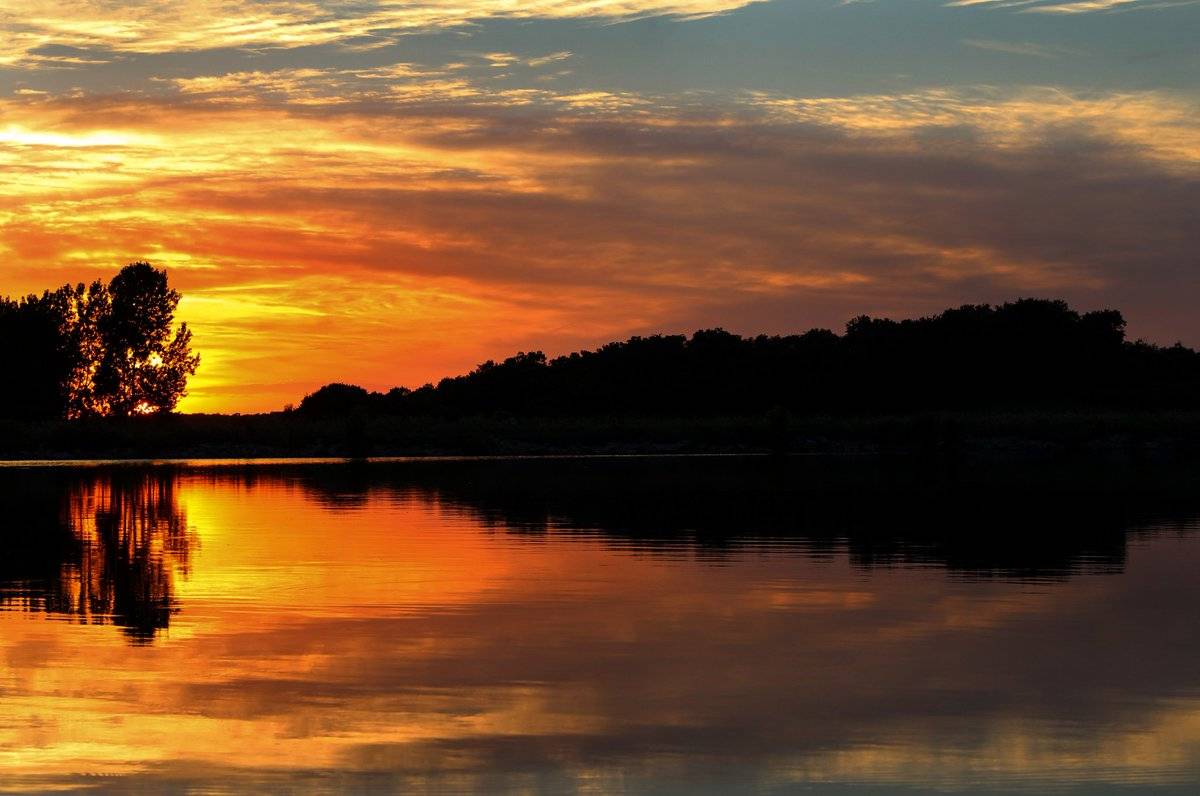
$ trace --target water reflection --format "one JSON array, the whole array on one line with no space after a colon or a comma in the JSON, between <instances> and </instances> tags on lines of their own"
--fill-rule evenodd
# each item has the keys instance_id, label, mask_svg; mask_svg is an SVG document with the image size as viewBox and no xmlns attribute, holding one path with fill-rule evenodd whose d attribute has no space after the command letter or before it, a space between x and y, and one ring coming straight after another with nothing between
<instances>
[{"instance_id":1,"label":"water reflection","mask_svg":"<svg viewBox=\"0 0 1200 796\"><path fill-rule=\"evenodd\" d=\"M460 509L486 527L531 538L601 536L614 545L669 555L697 550L709 560L745 548L790 547L816 559L846 553L853 566L866 570L902 566L938 566L966 578L1054 579L1082 572L1120 572L1130 537L1143 525L1186 527L1200 512L1200 477L1191 469L1072 462L1070 467L998 464L946 469L939 463L861 459L696 458L669 459L592 459L472 461L281 470L269 475L298 485L332 511L365 507L372 499L420 499ZM261 473L247 471L243 475L251 485Z\"/></svg>"},{"instance_id":2,"label":"water reflection","mask_svg":"<svg viewBox=\"0 0 1200 796\"><path fill-rule=\"evenodd\" d=\"M972 790L1192 789L1200 778L1200 638L1196 480L1186 469L958 470L930 473L923 465L749 460L615 460L298 467L0 473L6 550L0 572L12 611L0 611L0 782L24 791L95 786L246 791L656 792ZM44 621L27 606L78 616L90 616L143 629L152 644L133 645L111 626Z\"/></svg>"},{"instance_id":3,"label":"water reflection","mask_svg":"<svg viewBox=\"0 0 1200 796\"><path fill-rule=\"evenodd\" d=\"M0 607L39 611L85 623L118 625L133 643L147 643L169 625L171 615L178 610L174 580L188 575L192 548L196 542L176 497L176 478L172 472L118 471L110 473L82 473L78 475L20 473L6 485L3 522L0 526L5 565L0 570Z\"/></svg>"}]
</instances>

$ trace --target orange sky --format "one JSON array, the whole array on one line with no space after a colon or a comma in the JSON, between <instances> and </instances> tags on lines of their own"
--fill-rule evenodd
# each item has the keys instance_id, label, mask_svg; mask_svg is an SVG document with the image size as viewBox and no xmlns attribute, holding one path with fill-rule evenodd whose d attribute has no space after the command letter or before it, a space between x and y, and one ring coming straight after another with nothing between
<instances>
[{"instance_id":1,"label":"orange sky","mask_svg":"<svg viewBox=\"0 0 1200 796\"><path fill-rule=\"evenodd\" d=\"M527 348L559 353L636 333L685 332L717 324L743 333L834 327L862 312L906 317L961 303L1040 295L1126 310L1134 336L1200 343L1194 316L1195 207L1200 199L1200 99L1166 85L1117 90L1034 81L902 86L869 92L850 85L781 90L771 63L732 85L698 66L660 85L639 85L599 55L588 61L558 28L581 7L548 1L525 9L539 38L513 43L507 3L425 4L352 3L369 11L320 14L304 4L188 3L127 3L129 15L91 2L67 19L51 4L0 2L0 182L0 292L14 294L112 274L124 263L141 258L168 269L203 362L181 411L254 411L278 408L329 381L412 387ZM682 0L604 2L571 36L602 36L593 19L669 15L628 59L698 30L737 31L780 4ZM989 39L970 39L970 51L1048 63L1068 57L1054 49L1012 53Z\"/></svg>"}]
</instances>

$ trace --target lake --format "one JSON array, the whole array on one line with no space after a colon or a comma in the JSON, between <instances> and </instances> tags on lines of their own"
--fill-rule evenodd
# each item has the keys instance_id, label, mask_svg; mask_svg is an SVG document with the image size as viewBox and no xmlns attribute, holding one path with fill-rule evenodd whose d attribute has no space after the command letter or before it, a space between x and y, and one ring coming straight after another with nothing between
<instances>
[{"instance_id":1,"label":"lake","mask_svg":"<svg viewBox=\"0 0 1200 796\"><path fill-rule=\"evenodd\" d=\"M431 461L15 466L0 469L0 790L354 791L727 793L734 792L1195 792L1200 783L1200 480L1178 467L1084 463L1044 467L844 459L618 458Z\"/></svg>"}]
</instances>

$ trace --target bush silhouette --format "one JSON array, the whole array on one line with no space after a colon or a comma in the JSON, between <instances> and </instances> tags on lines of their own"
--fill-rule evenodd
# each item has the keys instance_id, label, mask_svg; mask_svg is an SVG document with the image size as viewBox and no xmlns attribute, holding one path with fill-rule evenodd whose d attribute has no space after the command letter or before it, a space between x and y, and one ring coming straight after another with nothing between
<instances>
[{"instance_id":1,"label":"bush silhouette","mask_svg":"<svg viewBox=\"0 0 1200 796\"><path fill-rule=\"evenodd\" d=\"M369 408L372 401L372 394L363 388L358 386L339 383L327 384L303 399L299 406L299 411L304 414L320 416L338 416L345 415Z\"/></svg>"}]
</instances>

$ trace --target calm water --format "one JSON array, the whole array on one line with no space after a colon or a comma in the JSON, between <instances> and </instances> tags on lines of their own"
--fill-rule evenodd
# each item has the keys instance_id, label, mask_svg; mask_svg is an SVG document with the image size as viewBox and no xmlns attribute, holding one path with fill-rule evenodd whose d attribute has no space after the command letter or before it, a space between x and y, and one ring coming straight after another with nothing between
<instances>
[{"instance_id":1,"label":"calm water","mask_svg":"<svg viewBox=\"0 0 1200 796\"><path fill-rule=\"evenodd\" d=\"M1188 482L1145 488L1121 473L1063 479L871 463L777 462L754 459L510 461L293 466L0 468L0 791L68 788L269 791L383 790L656 792L1145 791L1194 792L1200 779L1200 507Z\"/></svg>"}]
</instances>

